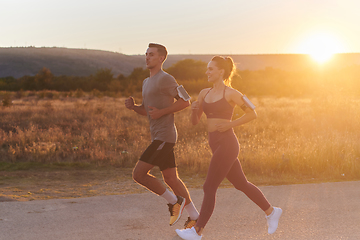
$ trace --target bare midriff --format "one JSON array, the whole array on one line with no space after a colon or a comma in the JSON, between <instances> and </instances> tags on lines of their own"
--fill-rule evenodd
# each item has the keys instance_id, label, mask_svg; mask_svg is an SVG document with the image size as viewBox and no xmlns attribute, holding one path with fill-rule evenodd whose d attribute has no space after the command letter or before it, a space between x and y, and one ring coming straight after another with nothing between
<instances>
[{"instance_id":1,"label":"bare midriff","mask_svg":"<svg viewBox=\"0 0 360 240\"><path fill-rule=\"evenodd\" d=\"M208 132L212 132L217 131L217 129L216 125L220 123L228 123L231 121L227 119L215 118L207 118L207 120Z\"/></svg>"}]
</instances>

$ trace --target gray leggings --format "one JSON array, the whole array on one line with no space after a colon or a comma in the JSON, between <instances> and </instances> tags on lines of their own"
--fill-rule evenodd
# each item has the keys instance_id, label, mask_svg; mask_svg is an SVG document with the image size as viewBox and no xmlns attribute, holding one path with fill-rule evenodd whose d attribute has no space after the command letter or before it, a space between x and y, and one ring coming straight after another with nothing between
<instances>
[{"instance_id":1,"label":"gray leggings","mask_svg":"<svg viewBox=\"0 0 360 240\"><path fill-rule=\"evenodd\" d=\"M205 182L203 188L204 192L204 196L199 217L196 226L201 228L205 227L213 212L215 205L216 193L219 186L225 177L232 183L235 188L243 192L256 204L264 211L271 206L259 188L247 181L238 158L239 150L239 143L232 129L225 132L219 132L217 131L209 133L209 144L213 153Z\"/></svg>"}]
</instances>

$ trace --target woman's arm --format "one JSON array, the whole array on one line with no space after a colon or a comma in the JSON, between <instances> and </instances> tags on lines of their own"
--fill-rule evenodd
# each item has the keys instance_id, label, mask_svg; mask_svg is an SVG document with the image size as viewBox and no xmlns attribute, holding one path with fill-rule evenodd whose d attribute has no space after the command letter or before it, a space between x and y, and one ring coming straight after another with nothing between
<instances>
[{"instance_id":1,"label":"woman's arm","mask_svg":"<svg viewBox=\"0 0 360 240\"><path fill-rule=\"evenodd\" d=\"M231 122L232 127L235 127L244 124L253 120L257 118L257 114L255 110L248 108L247 108L244 110L245 114L239 118ZM233 89L230 94L230 98L232 102L233 102L237 105L240 106L244 105L243 95L238 91L234 89Z\"/></svg>"},{"instance_id":2,"label":"woman's arm","mask_svg":"<svg viewBox=\"0 0 360 240\"><path fill-rule=\"evenodd\" d=\"M203 114L202 103L204 94L204 90L206 89L204 89L199 93L198 100L193 102L191 105L191 122L193 125L197 125L199 122L201 118L202 112Z\"/></svg>"},{"instance_id":3,"label":"woman's arm","mask_svg":"<svg viewBox=\"0 0 360 240\"><path fill-rule=\"evenodd\" d=\"M220 123L216 125L218 131L223 132L231 128L242 125L253 120L257 118L257 116L256 111L249 108L244 109L245 114L243 116L227 123ZM234 103L239 106L240 106L244 105L244 101L242 97L243 95L238 91L234 89L231 89L228 94L227 100Z\"/></svg>"},{"instance_id":4,"label":"woman's arm","mask_svg":"<svg viewBox=\"0 0 360 240\"><path fill-rule=\"evenodd\" d=\"M257 114L256 111L249 108L248 107L245 111L245 114L239 118L235 120L230 122L231 123L231 127L235 127L241 125L242 125L253 120L257 118Z\"/></svg>"}]
</instances>

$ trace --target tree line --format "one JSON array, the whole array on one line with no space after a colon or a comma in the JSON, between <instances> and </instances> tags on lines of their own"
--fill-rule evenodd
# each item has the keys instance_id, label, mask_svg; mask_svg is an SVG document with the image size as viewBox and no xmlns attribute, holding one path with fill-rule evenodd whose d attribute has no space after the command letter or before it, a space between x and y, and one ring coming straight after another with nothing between
<instances>
[{"instance_id":1,"label":"tree line","mask_svg":"<svg viewBox=\"0 0 360 240\"><path fill-rule=\"evenodd\" d=\"M252 96L302 97L322 94L341 93L349 95L360 95L360 69L358 65L354 65L343 69L330 69L318 67L304 71L294 72L271 68L253 71L247 70L240 71L239 69L233 79L232 86L247 95ZM103 92L107 91L120 93L125 96L141 92L142 82L145 78L149 76L149 70L141 68L135 68L130 75L126 76L122 75L114 76L111 69L99 69L96 73L89 76L54 76L51 72L51 70L44 67L34 76L25 76L18 78L10 77L0 78L0 90L5 91L44 91L44 90L65 92L70 91L82 91L86 92L99 91ZM206 72L207 63L191 59L186 59L178 62L164 70L172 75L177 79L178 83L183 85L190 94L197 94L202 89L212 85L207 81Z\"/></svg>"}]
</instances>

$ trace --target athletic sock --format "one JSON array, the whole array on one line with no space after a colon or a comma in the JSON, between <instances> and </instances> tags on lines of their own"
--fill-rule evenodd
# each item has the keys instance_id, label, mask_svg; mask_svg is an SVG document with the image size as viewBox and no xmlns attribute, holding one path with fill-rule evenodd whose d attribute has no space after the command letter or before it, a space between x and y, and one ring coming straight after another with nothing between
<instances>
[{"instance_id":1,"label":"athletic sock","mask_svg":"<svg viewBox=\"0 0 360 240\"><path fill-rule=\"evenodd\" d=\"M191 220L197 220L199 216L199 214L192 201L190 204L189 202L189 204L185 206L185 209L188 213Z\"/></svg>"},{"instance_id":2,"label":"athletic sock","mask_svg":"<svg viewBox=\"0 0 360 240\"><path fill-rule=\"evenodd\" d=\"M167 189L166 190L162 195L159 195L164 198L164 199L168 201L168 203L172 204L173 205L177 202L177 198L176 195L175 195Z\"/></svg>"}]
</instances>

